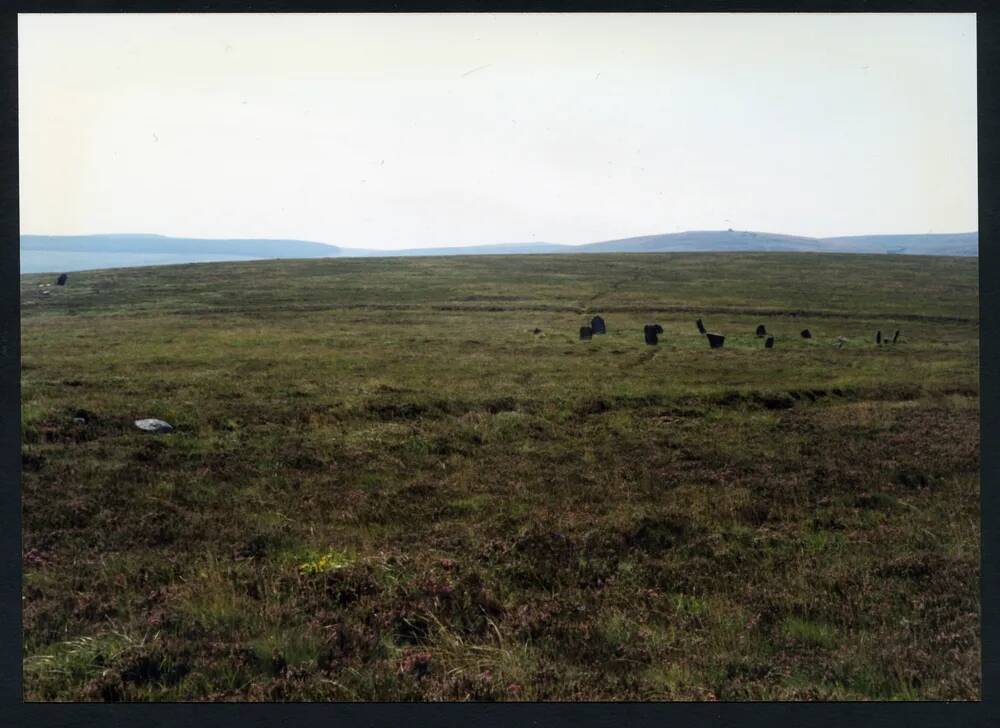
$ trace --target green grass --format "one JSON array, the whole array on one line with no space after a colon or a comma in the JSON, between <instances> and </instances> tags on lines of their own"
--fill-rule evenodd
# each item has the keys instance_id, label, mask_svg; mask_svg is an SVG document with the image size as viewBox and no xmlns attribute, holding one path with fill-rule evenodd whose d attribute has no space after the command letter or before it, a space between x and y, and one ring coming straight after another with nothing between
<instances>
[{"instance_id":1,"label":"green grass","mask_svg":"<svg viewBox=\"0 0 1000 728\"><path fill-rule=\"evenodd\" d=\"M22 382L25 698L31 700L788 700L976 699L980 696L978 274L976 259L800 254L671 254L277 261L82 272L44 298L37 287L51 276L22 275ZM577 327L598 312L607 319L609 334L579 343ZM161 417L176 427L168 436L143 434L130 424L139 417ZM728 338L722 350L711 350L693 325L698 317ZM642 325L662 324L661 346L643 344ZM902 332L898 345L876 347L875 330ZM759 322L777 337L773 351L752 333Z\"/></svg>"}]
</instances>

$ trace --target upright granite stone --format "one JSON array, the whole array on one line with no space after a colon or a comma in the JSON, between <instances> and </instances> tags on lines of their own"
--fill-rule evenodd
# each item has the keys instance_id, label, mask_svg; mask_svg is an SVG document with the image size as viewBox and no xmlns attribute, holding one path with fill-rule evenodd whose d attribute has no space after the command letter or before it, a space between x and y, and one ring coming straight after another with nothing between
<instances>
[{"instance_id":1,"label":"upright granite stone","mask_svg":"<svg viewBox=\"0 0 1000 728\"><path fill-rule=\"evenodd\" d=\"M591 326L581 326L579 332L579 336L580 340L585 341L591 340L593 333Z\"/></svg>"},{"instance_id":2,"label":"upright granite stone","mask_svg":"<svg viewBox=\"0 0 1000 728\"><path fill-rule=\"evenodd\" d=\"M707 332L706 334L711 348L722 348L725 340L725 336L719 334Z\"/></svg>"},{"instance_id":3,"label":"upright granite stone","mask_svg":"<svg viewBox=\"0 0 1000 728\"><path fill-rule=\"evenodd\" d=\"M62 286L67 282L68 276L68 275L64 273L59 276L56 281L57 285Z\"/></svg>"},{"instance_id":4,"label":"upright granite stone","mask_svg":"<svg viewBox=\"0 0 1000 728\"><path fill-rule=\"evenodd\" d=\"M769 335L765 341L764 345L766 349L771 349L774 345L774 335Z\"/></svg>"},{"instance_id":5,"label":"upright granite stone","mask_svg":"<svg viewBox=\"0 0 1000 728\"><path fill-rule=\"evenodd\" d=\"M767 335L765 326L762 324L757 326L756 331L756 337L763 337Z\"/></svg>"},{"instance_id":6,"label":"upright granite stone","mask_svg":"<svg viewBox=\"0 0 1000 728\"><path fill-rule=\"evenodd\" d=\"M662 326L658 324L646 324L644 327L644 331L645 343L649 345L658 345L658 334L662 334L663 332Z\"/></svg>"},{"instance_id":7,"label":"upright granite stone","mask_svg":"<svg viewBox=\"0 0 1000 728\"><path fill-rule=\"evenodd\" d=\"M604 319L600 316L594 316L591 321L590 326L594 335L601 335L606 334L606 327Z\"/></svg>"},{"instance_id":8,"label":"upright granite stone","mask_svg":"<svg viewBox=\"0 0 1000 728\"><path fill-rule=\"evenodd\" d=\"M882 343L882 335L880 330L878 330L876 334L876 336L875 341L878 346Z\"/></svg>"}]
</instances>

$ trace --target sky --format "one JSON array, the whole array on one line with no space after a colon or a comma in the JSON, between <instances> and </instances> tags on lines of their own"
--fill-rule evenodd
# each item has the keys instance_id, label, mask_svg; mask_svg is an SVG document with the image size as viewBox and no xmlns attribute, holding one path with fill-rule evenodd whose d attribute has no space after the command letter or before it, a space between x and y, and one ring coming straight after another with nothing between
<instances>
[{"instance_id":1,"label":"sky","mask_svg":"<svg viewBox=\"0 0 1000 728\"><path fill-rule=\"evenodd\" d=\"M375 249L522 242L577 244L649 234L729 228L811 236L961 232L977 230L976 24L973 14L243 14L19 15L20 220L22 234L150 233L186 237L299 239Z\"/></svg>"}]
</instances>

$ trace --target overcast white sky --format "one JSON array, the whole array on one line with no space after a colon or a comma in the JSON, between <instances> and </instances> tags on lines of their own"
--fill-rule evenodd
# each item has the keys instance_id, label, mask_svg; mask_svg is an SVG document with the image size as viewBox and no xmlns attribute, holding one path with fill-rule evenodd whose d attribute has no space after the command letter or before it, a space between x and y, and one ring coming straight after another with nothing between
<instances>
[{"instance_id":1,"label":"overcast white sky","mask_svg":"<svg viewBox=\"0 0 1000 728\"><path fill-rule=\"evenodd\" d=\"M21 233L64 234L140 232L182 236L293 238L372 248L538 241L570 243L697 229L741 229L816 236L977 230L976 55L974 14L807 15L803 14L117 15L20 15L19 24L20 201Z\"/></svg>"}]
</instances>

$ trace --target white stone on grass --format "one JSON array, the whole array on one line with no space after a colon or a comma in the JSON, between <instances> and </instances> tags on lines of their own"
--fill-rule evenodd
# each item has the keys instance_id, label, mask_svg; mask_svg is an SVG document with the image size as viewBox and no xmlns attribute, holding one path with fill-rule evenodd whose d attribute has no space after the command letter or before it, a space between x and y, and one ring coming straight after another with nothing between
<instances>
[{"instance_id":1,"label":"white stone on grass","mask_svg":"<svg viewBox=\"0 0 1000 728\"><path fill-rule=\"evenodd\" d=\"M161 433L171 432L173 428L170 424L162 420L154 418L136 420L134 423L136 427L146 432Z\"/></svg>"}]
</instances>

